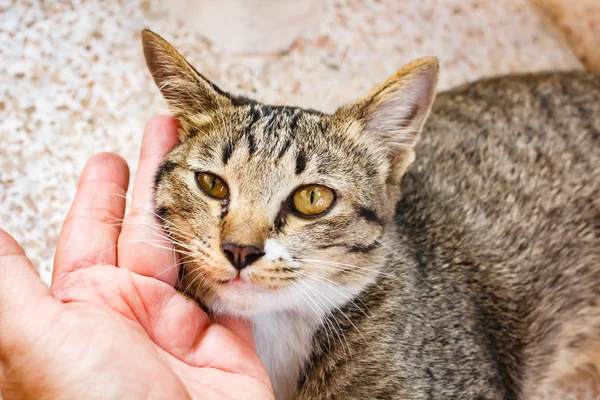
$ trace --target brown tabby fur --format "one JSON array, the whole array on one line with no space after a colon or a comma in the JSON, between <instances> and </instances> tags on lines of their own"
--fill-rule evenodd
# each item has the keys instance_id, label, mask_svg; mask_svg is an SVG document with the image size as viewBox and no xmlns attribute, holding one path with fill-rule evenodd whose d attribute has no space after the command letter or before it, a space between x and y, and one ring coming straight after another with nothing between
<instances>
[{"instance_id":1,"label":"brown tabby fur","mask_svg":"<svg viewBox=\"0 0 600 400\"><path fill-rule=\"evenodd\" d=\"M143 35L145 55L152 74L180 123L181 144L169 153L156 178L156 204L166 229L182 252L181 287L215 315L225 313L245 316L254 322L258 352L268 368L278 399L526 399L577 368L600 369L600 145L600 76L580 72L544 73L486 79L439 95L417 143L418 137L433 102L438 67L435 59L423 59L408 65L366 97L331 114L291 107L270 106L227 94L198 74L169 44L148 30ZM291 212L287 200L298 186L311 183L326 185L337 192L332 210L319 218L304 219ZM228 282L238 274L219 248L225 241L260 247L267 255L241 272L249 287L233 288ZM230 196L225 203L207 197L194 183L194 170L217 173L229 186ZM292 339L282 344L282 354L268 351L287 337L261 326L290 329ZM271 240L278 251L268 249Z\"/></svg>"}]
</instances>

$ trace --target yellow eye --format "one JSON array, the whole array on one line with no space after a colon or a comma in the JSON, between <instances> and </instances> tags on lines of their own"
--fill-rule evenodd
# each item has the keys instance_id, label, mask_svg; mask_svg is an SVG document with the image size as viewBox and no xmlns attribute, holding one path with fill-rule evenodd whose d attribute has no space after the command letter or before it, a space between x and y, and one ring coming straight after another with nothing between
<instances>
[{"instance_id":1,"label":"yellow eye","mask_svg":"<svg viewBox=\"0 0 600 400\"><path fill-rule=\"evenodd\" d=\"M310 186L305 186L297 190L293 195L292 202L293 209L300 214L308 216L315 216L326 212L332 205L335 199L334 191L324 186L318 185L308 185Z\"/></svg>"},{"instance_id":2,"label":"yellow eye","mask_svg":"<svg viewBox=\"0 0 600 400\"><path fill-rule=\"evenodd\" d=\"M222 179L213 174L209 173L199 172L196 176L199 186L210 196L217 199L223 199L227 197L228 193L228 189L226 185Z\"/></svg>"}]
</instances>

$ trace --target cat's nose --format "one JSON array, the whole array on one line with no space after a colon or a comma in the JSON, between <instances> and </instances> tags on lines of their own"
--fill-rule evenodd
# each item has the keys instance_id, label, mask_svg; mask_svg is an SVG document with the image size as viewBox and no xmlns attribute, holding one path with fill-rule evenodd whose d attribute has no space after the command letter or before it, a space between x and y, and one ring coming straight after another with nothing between
<instances>
[{"instance_id":1,"label":"cat's nose","mask_svg":"<svg viewBox=\"0 0 600 400\"><path fill-rule=\"evenodd\" d=\"M247 266L258 260L258 259L264 255L263 251L257 247L253 246L245 246L239 245L235 243L224 243L220 246L223 252L235 268L240 271Z\"/></svg>"}]
</instances>

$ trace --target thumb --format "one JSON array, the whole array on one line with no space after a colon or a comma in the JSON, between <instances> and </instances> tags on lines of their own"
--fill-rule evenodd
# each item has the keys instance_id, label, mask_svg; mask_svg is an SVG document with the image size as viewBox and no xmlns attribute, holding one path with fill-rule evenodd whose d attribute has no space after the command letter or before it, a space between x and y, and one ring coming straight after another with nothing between
<instances>
[{"instance_id":1,"label":"thumb","mask_svg":"<svg viewBox=\"0 0 600 400\"><path fill-rule=\"evenodd\" d=\"M18 343L24 332L24 328L28 325L23 321L23 317L31 318L32 315L39 315L39 310L37 306L42 298L48 297L50 301L60 303L51 297L50 290L39 277L20 245L6 232L0 229L0 362L6 359L11 354L5 354L6 350L11 348Z\"/></svg>"},{"instance_id":2,"label":"thumb","mask_svg":"<svg viewBox=\"0 0 600 400\"><path fill-rule=\"evenodd\" d=\"M217 322L224 326L239 337L247 345L255 351L255 345L253 332L252 328L252 324L248 321L240 318L228 316L217 317L216 322Z\"/></svg>"},{"instance_id":3,"label":"thumb","mask_svg":"<svg viewBox=\"0 0 600 400\"><path fill-rule=\"evenodd\" d=\"M42 297L50 296L50 290L42 281L30 262L21 246L7 233L0 228L0 325L23 313L23 308L34 303Z\"/></svg>"}]
</instances>

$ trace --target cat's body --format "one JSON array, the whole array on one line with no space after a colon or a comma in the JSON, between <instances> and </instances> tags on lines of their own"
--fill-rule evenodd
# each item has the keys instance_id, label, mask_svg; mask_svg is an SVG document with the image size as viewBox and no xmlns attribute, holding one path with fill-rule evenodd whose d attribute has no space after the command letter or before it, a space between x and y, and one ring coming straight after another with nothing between
<instances>
[{"instance_id":1,"label":"cat's body","mask_svg":"<svg viewBox=\"0 0 600 400\"><path fill-rule=\"evenodd\" d=\"M439 95L418 144L416 140L433 102L437 69L435 61L426 59L410 64L364 98L329 115L306 110L267 106L226 94L193 70L163 39L145 31L144 42L148 65L179 121L182 144L169 154L157 176L157 211L167 222L165 228L187 255L181 286L215 314L237 314L253 321L257 351L268 370L278 399L527 399L550 382L564 377L582 367L600 368L600 242L598 237L600 150L600 77L583 73L536 74L486 80Z\"/></svg>"},{"instance_id":2,"label":"cat's body","mask_svg":"<svg viewBox=\"0 0 600 400\"><path fill-rule=\"evenodd\" d=\"M586 353L600 361L600 77L578 73L516 76L487 80L439 95L416 149L417 159L402 181L403 196L396 209L396 232L388 234L385 241L392 249L384 274L355 301L356 305L369 310L369 319L352 304L343 309L355 326L337 312L336 319L343 329L346 341L331 339L336 345L329 351L325 330L315 335L317 348L300 383L299 399L525 399L542 386L544 377L554 378L572 372L577 363L570 358Z\"/></svg>"}]
</instances>

